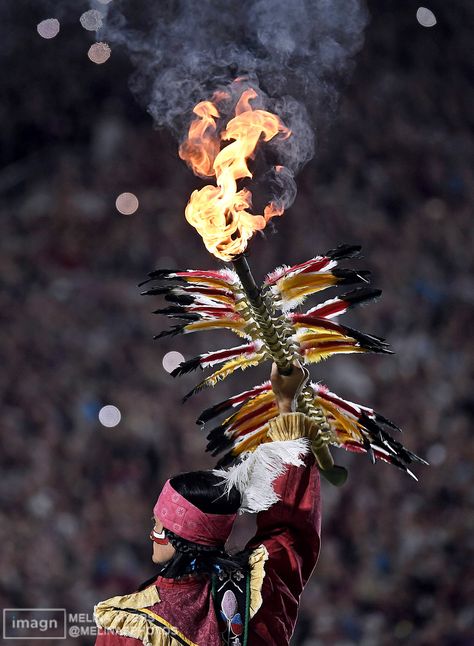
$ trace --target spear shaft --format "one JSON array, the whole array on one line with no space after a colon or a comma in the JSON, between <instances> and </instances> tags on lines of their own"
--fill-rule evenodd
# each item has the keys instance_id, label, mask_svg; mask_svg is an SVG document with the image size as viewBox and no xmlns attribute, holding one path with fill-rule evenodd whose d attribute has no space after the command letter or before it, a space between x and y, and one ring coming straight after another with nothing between
<instances>
[{"instance_id":1,"label":"spear shaft","mask_svg":"<svg viewBox=\"0 0 474 646\"><path fill-rule=\"evenodd\" d=\"M280 324L271 304L262 293L255 281L246 257L242 254L233 261L234 268L238 276L262 339L282 375L290 375L293 362L297 357L296 348L291 345L288 332L284 325ZM314 404L314 394L311 387L307 384L298 398L297 405L298 410L311 417L316 423L318 430L318 435L322 436L330 430L328 422L322 410ZM342 476L341 467L335 466L330 452L322 437L316 438L314 452L321 471L327 475L335 470L339 474L336 480L340 480ZM327 478L331 480L335 478Z\"/></svg>"}]
</instances>

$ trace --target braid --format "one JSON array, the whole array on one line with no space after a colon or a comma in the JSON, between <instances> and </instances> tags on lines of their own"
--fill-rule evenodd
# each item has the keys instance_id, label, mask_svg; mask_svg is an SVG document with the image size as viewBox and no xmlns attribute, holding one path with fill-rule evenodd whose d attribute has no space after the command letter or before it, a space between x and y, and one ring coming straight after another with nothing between
<instances>
[{"instance_id":1,"label":"braid","mask_svg":"<svg viewBox=\"0 0 474 646\"><path fill-rule=\"evenodd\" d=\"M237 570L248 570L248 561L250 550L245 550L235 555L231 555L226 552L223 545L222 547L205 546L186 540L178 536L169 530L165 529L165 533L176 552L172 559L165 564L161 570L160 575L166 578L179 578L191 574L202 574L211 575L219 571L231 572Z\"/></svg>"},{"instance_id":2,"label":"braid","mask_svg":"<svg viewBox=\"0 0 474 646\"><path fill-rule=\"evenodd\" d=\"M195 557L200 556L204 556L212 554L216 555L219 554L225 555L224 547L206 546L189 541L177 535L170 530L164 529L165 534L176 551Z\"/></svg>"}]
</instances>

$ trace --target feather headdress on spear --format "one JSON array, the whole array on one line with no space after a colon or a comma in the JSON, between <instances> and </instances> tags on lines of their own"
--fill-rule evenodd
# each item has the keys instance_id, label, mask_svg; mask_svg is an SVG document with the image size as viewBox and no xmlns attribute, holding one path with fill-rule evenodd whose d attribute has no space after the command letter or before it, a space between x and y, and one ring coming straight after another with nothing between
<instances>
[{"instance_id":1,"label":"feather headdress on spear","mask_svg":"<svg viewBox=\"0 0 474 646\"><path fill-rule=\"evenodd\" d=\"M259 216L252 213L252 194L248 188L238 189L238 181L253 176L247 164L259 143L288 139L292 134L276 114L251 106L258 94L253 87L244 88L230 111L233 93L215 92L212 101L199 102L186 140L180 148L180 155L198 176L215 178L215 182L193 192L186 208L186 218L199 232L208 250L219 259L233 264L233 269L203 270L177 270L159 269L150 273L146 283L153 283L143 294L163 297L167 305L154 311L171 319L171 326L154 337L174 336L208 330L228 329L239 337L240 343L234 347L206 352L184 362L173 371L173 377L199 370L211 370L184 399L227 378L236 370L244 370L272 359L284 375L290 373L293 362L314 364L338 354L357 353L392 353L387 342L377 335L364 333L339 322L339 317L355 306L375 301L382 292L368 286L369 272L364 269L340 266L360 256L360 246L342 245L294 266L282 266L269 273L260 288L256 285L244 253L255 231L263 229L271 218L282 214L286 206L284 193L270 201ZM345 468L335 466L329 449L329 445L368 454L374 464L378 459L394 465L415 477L410 467L414 462L427 463L392 437L391 432L399 430L394 424L369 407L344 400L320 383L308 382L298 396L297 409L315 420L318 431L313 447L321 473L333 484L341 485L347 477ZM236 481L238 470L265 464L264 471L278 471L282 464L299 464L299 453L271 444L268 434L269 423L278 413L269 381L207 408L198 418L198 423L204 425L221 416L225 416L208 433L207 450L216 456L221 455L218 466L226 469L228 479ZM343 293L301 311L308 298L333 287L343 287ZM273 169L275 176L292 180L290 170L278 164Z\"/></svg>"}]
</instances>

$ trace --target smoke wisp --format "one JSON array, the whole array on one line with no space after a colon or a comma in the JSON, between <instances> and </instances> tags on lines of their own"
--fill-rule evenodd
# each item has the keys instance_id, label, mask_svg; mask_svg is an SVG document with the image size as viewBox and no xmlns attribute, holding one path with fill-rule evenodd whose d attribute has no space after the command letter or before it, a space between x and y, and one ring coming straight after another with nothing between
<instances>
[{"instance_id":1,"label":"smoke wisp","mask_svg":"<svg viewBox=\"0 0 474 646\"><path fill-rule=\"evenodd\" d=\"M337 102L340 85L351 66L352 57L361 47L368 14L361 0L213 0L142 0L138 3L131 0L114 0L109 6L105 35L109 42L124 45L128 50L136 69L131 88L147 106L157 125L169 127L181 136L189 121L193 107L198 101L207 99L217 87L228 84L238 76L248 76L258 81L261 89L277 103L288 126L307 135L307 129L290 123L306 119L309 111L315 128L324 123Z\"/></svg>"},{"instance_id":2,"label":"smoke wisp","mask_svg":"<svg viewBox=\"0 0 474 646\"><path fill-rule=\"evenodd\" d=\"M287 207L292 203L296 192L293 176L314 155L315 134L322 131L333 115L342 84L351 68L353 56L361 48L368 15L362 0L202 0L142 0L138 3L131 0L114 0L109 5L102 36L111 44L125 46L136 70L131 80L132 91L148 110L158 127L168 127L181 140L191 120L193 107L200 101L209 99L216 89L230 86L237 77L247 79L239 84L240 90L247 84L257 90L261 107L277 114L293 135L281 145L277 141L270 148L271 161L288 169L277 177L270 171L277 202Z\"/></svg>"}]
</instances>

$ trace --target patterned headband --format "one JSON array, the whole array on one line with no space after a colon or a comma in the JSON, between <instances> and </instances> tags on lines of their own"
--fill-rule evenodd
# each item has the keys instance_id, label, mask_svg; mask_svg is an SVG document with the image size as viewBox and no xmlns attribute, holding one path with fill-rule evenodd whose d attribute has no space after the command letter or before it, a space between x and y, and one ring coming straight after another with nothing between
<instances>
[{"instance_id":1,"label":"patterned headband","mask_svg":"<svg viewBox=\"0 0 474 646\"><path fill-rule=\"evenodd\" d=\"M204 546L223 546L230 534L237 514L214 514L204 513L175 490L167 479L154 507L154 514L162 523L164 527L184 539Z\"/></svg>"}]
</instances>

